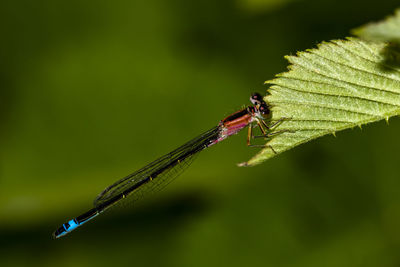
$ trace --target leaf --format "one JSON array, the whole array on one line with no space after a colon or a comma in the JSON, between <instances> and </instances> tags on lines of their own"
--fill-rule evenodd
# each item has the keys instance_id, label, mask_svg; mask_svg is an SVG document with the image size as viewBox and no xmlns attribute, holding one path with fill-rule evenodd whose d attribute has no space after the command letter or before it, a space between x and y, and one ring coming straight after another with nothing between
<instances>
[{"instance_id":1,"label":"leaf","mask_svg":"<svg viewBox=\"0 0 400 267\"><path fill-rule=\"evenodd\" d=\"M321 136L368 123L388 118L400 114L400 67L386 64L386 50L389 44L368 42L355 38L350 38L346 40L337 40L320 44L317 49L312 49L299 53L295 56L286 57L290 63L289 71L278 75L275 79L265 82L272 85L268 90L269 94L265 97L265 101L271 106L272 114L271 122L284 118L288 118L271 131L289 130L270 138L266 144L274 149L266 147L247 162L241 165L254 165L301 144Z\"/></svg>"},{"instance_id":2,"label":"leaf","mask_svg":"<svg viewBox=\"0 0 400 267\"><path fill-rule=\"evenodd\" d=\"M363 39L373 41L379 41L392 42L400 44L400 9L397 9L394 15L388 17L384 20L380 22L374 23L370 23L355 29L351 32L355 35Z\"/></svg>"}]
</instances>

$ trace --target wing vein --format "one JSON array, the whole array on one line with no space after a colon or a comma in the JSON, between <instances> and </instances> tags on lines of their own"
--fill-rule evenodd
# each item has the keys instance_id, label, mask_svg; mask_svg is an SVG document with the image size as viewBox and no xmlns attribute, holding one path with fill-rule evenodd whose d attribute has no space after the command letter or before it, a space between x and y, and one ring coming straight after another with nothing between
<instances>
[{"instance_id":1,"label":"wing vein","mask_svg":"<svg viewBox=\"0 0 400 267\"><path fill-rule=\"evenodd\" d=\"M194 159L194 155L211 145L217 140L220 133L220 127L218 125L167 154L159 158L135 172L119 180L105 189L98 195L94 201L94 205L99 209L104 209L128 195L135 201L152 192L160 190L170 183L175 178L181 174L191 163Z\"/></svg>"}]
</instances>

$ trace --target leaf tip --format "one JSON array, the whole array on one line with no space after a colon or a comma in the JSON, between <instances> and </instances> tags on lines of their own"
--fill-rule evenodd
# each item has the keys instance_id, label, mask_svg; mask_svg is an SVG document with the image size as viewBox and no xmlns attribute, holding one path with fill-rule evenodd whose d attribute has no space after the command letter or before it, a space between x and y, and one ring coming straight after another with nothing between
<instances>
[{"instance_id":1,"label":"leaf tip","mask_svg":"<svg viewBox=\"0 0 400 267\"><path fill-rule=\"evenodd\" d=\"M249 166L248 162L240 162L242 163L237 163L237 166L240 167L248 167Z\"/></svg>"},{"instance_id":2,"label":"leaf tip","mask_svg":"<svg viewBox=\"0 0 400 267\"><path fill-rule=\"evenodd\" d=\"M286 59L290 64L292 62L292 58L296 57L292 55L287 55L283 57L285 58L283 59Z\"/></svg>"},{"instance_id":3,"label":"leaf tip","mask_svg":"<svg viewBox=\"0 0 400 267\"><path fill-rule=\"evenodd\" d=\"M268 85L272 84L275 79L271 79L266 81L265 80L264 85Z\"/></svg>"}]
</instances>

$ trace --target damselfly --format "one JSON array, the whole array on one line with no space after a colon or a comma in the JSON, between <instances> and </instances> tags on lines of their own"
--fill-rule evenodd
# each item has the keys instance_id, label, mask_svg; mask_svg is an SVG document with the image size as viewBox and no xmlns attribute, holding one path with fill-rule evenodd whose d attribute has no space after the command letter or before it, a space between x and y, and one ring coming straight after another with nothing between
<instances>
[{"instance_id":1,"label":"damselfly","mask_svg":"<svg viewBox=\"0 0 400 267\"><path fill-rule=\"evenodd\" d=\"M58 238L67 234L95 217L116 203L129 196L134 201L139 199L147 193L163 187L169 183L181 173L191 162L193 156L204 149L220 142L230 136L237 133L248 125L248 129L247 146L258 146L250 143L253 136L252 128L258 126L262 133L262 137L268 137L278 132L272 133L267 130L277 124L280 120L269 127L265 121L270 112L268 105L263 100L261 94L253 93L250 98L253 105L244 108L232 114L220 121L218 125L169 153L161 157L135 172L109 186L98 195L94 202L94 208L93 208L79 216L66 222L53 233L53 238Z\"/></svg>"}]
</instances>

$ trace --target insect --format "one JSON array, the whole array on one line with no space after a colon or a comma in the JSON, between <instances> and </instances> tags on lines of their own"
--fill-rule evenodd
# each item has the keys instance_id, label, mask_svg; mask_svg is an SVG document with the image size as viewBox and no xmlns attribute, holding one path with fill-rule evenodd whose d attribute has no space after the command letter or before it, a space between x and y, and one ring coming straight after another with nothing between
<instances>
[{"instance_id":1,"label":"insect","mask_svg":"<svg viewBox=\"0 0 400 267\"><path fill-rule=\"evenodd\" d=\"M128 197L134 200L138 200L151 191L162 188L168 184L188 167L196 154L203 150L224 140L230 136L235 134L244 128L248 126L247 146L260 147L260 145L251 145L251 138L254 137L252 131L253 127L259 127L262 133L262 137L267 137L283 131L273 132L269 132L269 129L273 127L281 121L279 120L269 127L265 120L270 113L270 109L260 94L255 93L249 98L253 105L248 106L230 115L219 122L218 125L200 135L169 153L159 158L133 173L121 179L109 186L98 195L94 201L94 207L88 211L66 222L53 233L53 238L58 238L65 235L94 218L116 203Z\"/></svg>"}]
</instances>

